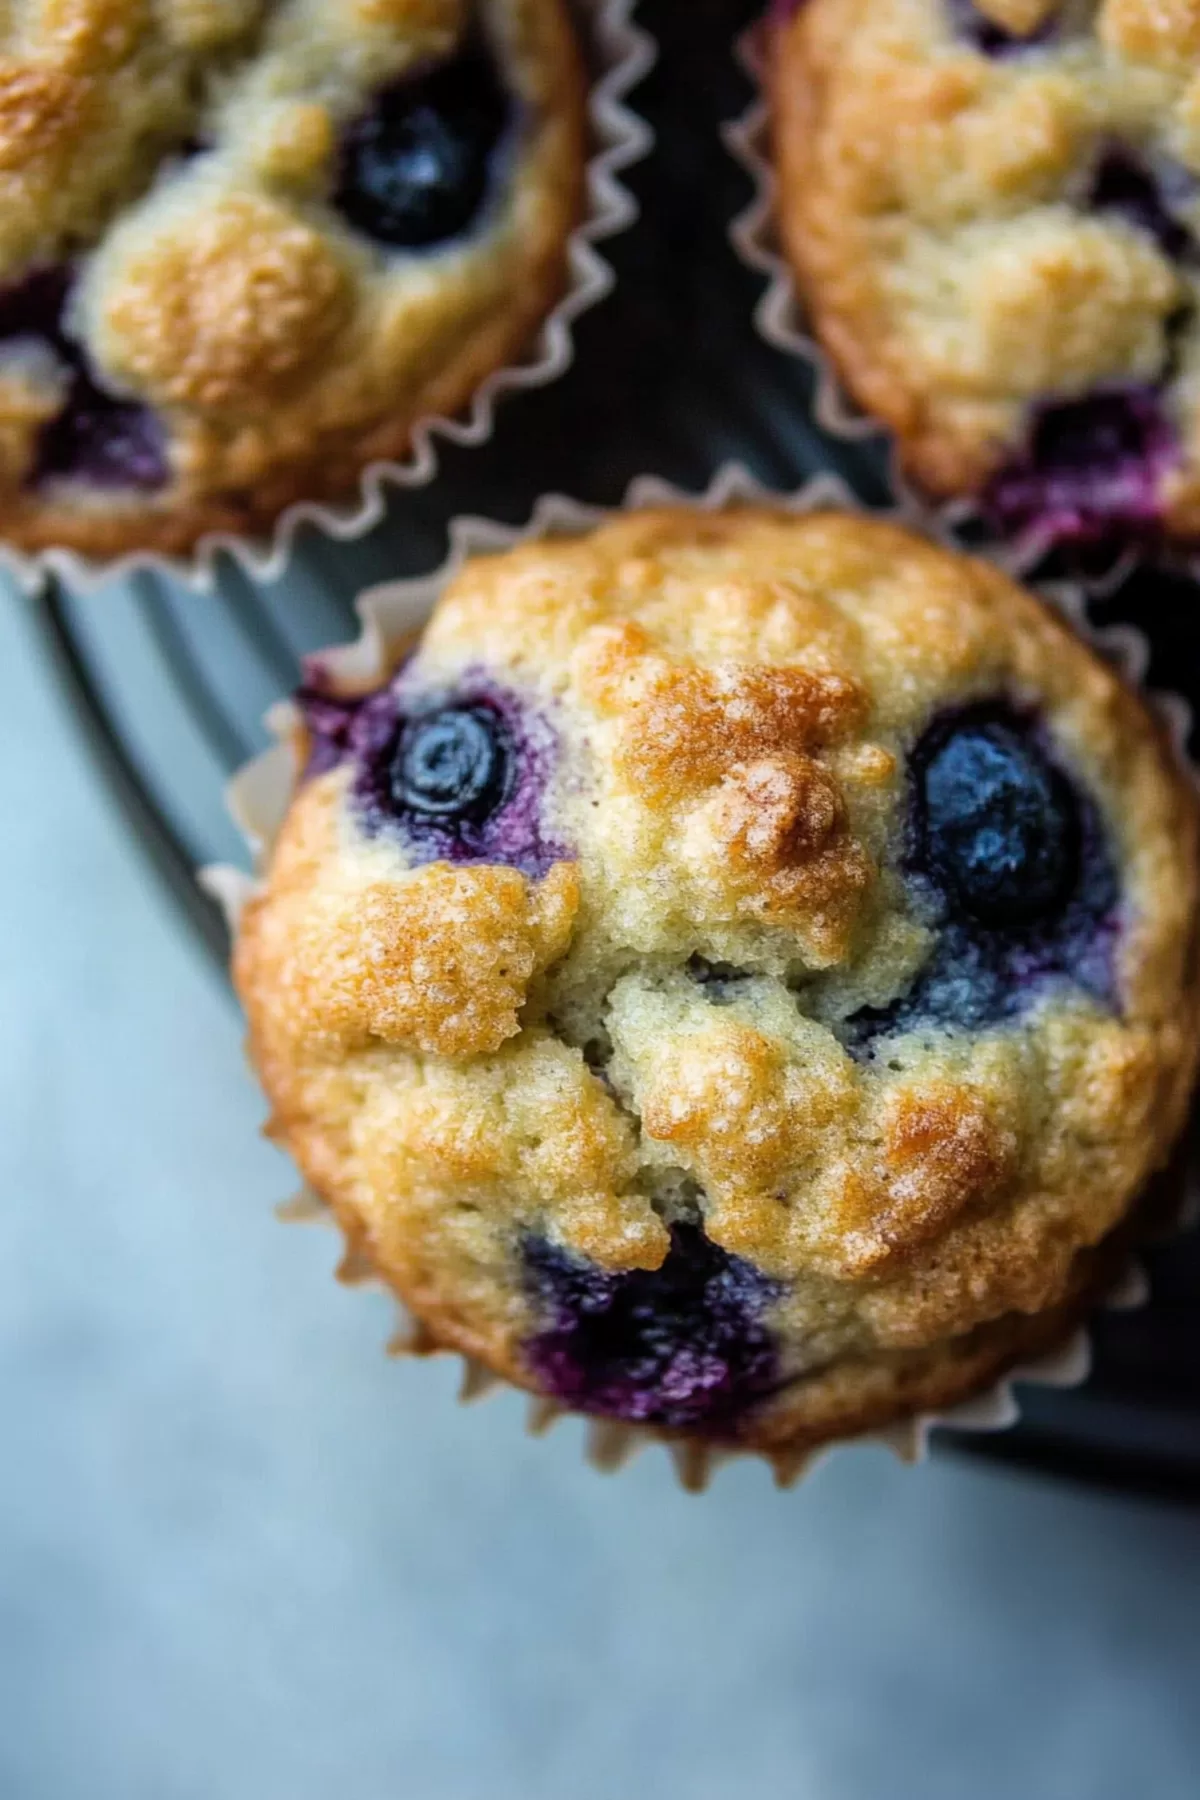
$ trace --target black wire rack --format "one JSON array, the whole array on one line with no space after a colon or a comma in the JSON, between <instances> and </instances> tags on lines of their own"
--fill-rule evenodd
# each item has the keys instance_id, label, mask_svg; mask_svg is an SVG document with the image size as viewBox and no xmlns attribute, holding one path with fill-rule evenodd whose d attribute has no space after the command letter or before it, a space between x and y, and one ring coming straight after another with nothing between
<instances>
[{"instance_id":1,"label":"black wire rack","mask_svg":"<svg viewBox=\"0 0 1200 1800\"><path fill-rule=\"evenodd\" d=\"M652 472L699 491L723 461L740 461L767 485L791 489L817 470L836 471L869 503L886 503L885 461L879 440L832 441L813 423L809 374L758 338L751 318L763 284L728 247L728 225L750 200L749 181L721 144L720 126L742 111L751 94L733 53L734 37L756 9L744 0L644 0L637 16L660 44L659 61L633 99L657 132L656 149L627 178L641 205L640 222L604 248L619 276L615 294L577 325L575 366L554 387L513 398L501 411L493 439L481 449L442 448L440 475L427 489L395 492L385 520L359 543L341 544L309 531L279 582L259 585L226 559L213 596L193 594L156 575L110 583L83 598L52 582L34 614L82 732L137 838L213 957L223 962L229 948L219 910L195 883L198 866L245 857L221 797L230 774L268 741L261 719L268 705L295 686L303 654L348 637L356 629L351 597L366 584L435 568L446 553L448 522L463 511L521 523L539 494L553 489L599 504L616 504L635 475ZM1021 1423L1008 1433L984 1436L944 1434L943 1441L985 1457L1109 1486L1193 1501L1200 1499L1200 1236L1195 1233L1148 1252L1152 1303L1094 1321L1094 1374L1080 1389L1024 1389ZM1135 619L1155 645L1149 678L1200 695L1200 594L1186 577L1144 567L1101 605L1102 622Z\"/></svg>"}]
</instances>

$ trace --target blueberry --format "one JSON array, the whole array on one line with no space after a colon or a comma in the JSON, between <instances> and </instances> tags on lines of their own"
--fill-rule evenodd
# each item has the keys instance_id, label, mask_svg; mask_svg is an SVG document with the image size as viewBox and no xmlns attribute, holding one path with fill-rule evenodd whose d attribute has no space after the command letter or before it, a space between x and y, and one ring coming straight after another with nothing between
<instances>
[{"instance_id":1,"label":"blueberry","mask_svg":"<svg viewBox=\"0 0 1200 1800\"><path fill-rule=\"evenodd\" d=\"M954 728L923 762L918 778L917 803L926 860L961 908L978 923L997 928L1016 927L1051 917L1062 905L1078 865L1078 821L1069 785L1029 738L1000 719L968 719Z\"/></svg>"},{"instance_id":2,"label":"blueberry","mask_svg":"<svg viewBox=\"0 0 1200 1800\"><path fill-rule=\"evenodd\" d=\"M984 496L985 505L1005 530L1036 526L1058 540L1101 538L1114 527L1151 526L1158 518L1161 481L1179 455L1176 436L1154 388L1129 386L1109 389L1069 400L1047 402L1036 410L1026 449L993 475Z\"/></svg>"},{"instance_id":3,"label":"blueberry","mask_svg":"<svg viewBox=\"0 0 1200 1800\"><path fill-rule=\"evenodd\" d=\"M1029 33L1018 35L993 22L970 0L945 0L955 33L985 55L999 57L1013 54L1042 44L1052 36L1056 28L1053 19L1049 19Z\"/></svg>"},{"instance_id":4,"label":"blueberry","mask_svg":"<svg viewBox=\"0 0 1200 1800\"><path fill-rule=\"evenodd\" d=\"M350 223L377 242L402 248L420 248L450 240L467 229L481 210L490 184L494 153L508 123L510 107L490 58L475 48L428 73L401 80L379 94L370 110L350 125L343 137L334 201Z\"/></svg>"},{"instance_id":5,"label":"blueberry","mask_svg":"<svg viewBox=\"0 0 1200 1800\"><path fill-rule=\"evenodd\" d=\"M854 1056L874 1056L878 1041L898 1033L935 1027L983 1029L1021 1016L1052 983L1069 983L1112 1011L1118 1006L1115 950L1120 928L1120 892L1116 868L1098 807L1041 746L1036 722L1000 701L935 719L909 756L909 839L903 866L918 913L934 928L930 955L910 988L885 1007L861 1009L838 1029Z\"/></svg>"},{"instance_id":6,"label":"blueberry","mask_svg":"<svg viewBox=\"0 0 1200 1800\"><path fill-rule=\"evenodd\" d=\"M550 720L528 701L495 683L481 670L468 670L456 693L420 691L405 665L382 687L365 694L343 696L333 691L319 659L306 666L306 682L297 695L308 737L307 775L314 776L347 764L351 769L350 800L357 825L369 836L399 836L414 863L494 864L516 868L533 879L541 879L555 863L573 859L574 851L554 830L547 804L547 788L557 763L558 741Z\"/></svg>"},{"instance_id":7,"label":"blueberry","mask_svg":"<svg viewBox=\"0 0 1200 1800\"><path fill-rule=\"evenodd\" d=\"M158 417L150 408L106 394L82 370L73 379L65 407L41 429L32 480L35 485L57 478L79 479L99 488L153 490L164 485L169 477L164 431Z\"/></svg>"},{"instance_id":8,"label":"blueberry","mask_svg":"<svg viewBox=\"0 0 1200 1800\"><path fill-rule=\"evenodd\" d=\"M59 478L81 479L98 488L154 490L169 479L165 434L157 416L148 407L110 394L95 381L81 346L65 333L63 321L74 272L63 264L31 270L22 280L0 291L0 341L34 340L48 345L70 374L66 398L60 411L45 423L40 432L29 483L34 486Z\"/></svg>"},{"instance_id":9,"label":"blueberry","mask_svg":"<svg viewBox=\"0 0 1200 1800\"><path fill-rule=\"evenodd\" d=\"M1092 172L1086 203L1092 211L1115 214L1152 237L1168 259L1179 262L1193 258L1197 247L1191 233L1174 212L1172 204L1193 196L1194 179L1177 164L1163 164L1153 168L1128 146L1114 140L1103 147Z\"/></svg>"},{"instance_id":10,"label":"blueberry","mask_svg":"<svg viewBox=\"0 0 1200 1800\"><path fill-rule=\"evenodd\" d=\"M729 1433L745 1411L779 1387L778 1350L761 1317L783 1290L745 1260L730 1255L708 1239L698 1225L678 1223L672 1227L670 1252L659 1270L609 1274L540 1238L528 1238L522 1246L526 1288L547 1323L525 1346L526 1361L542 1389L571 1408L628 1421Z\"/></svg>"},{"instance_id":11,"label":"blueberry","mask_svg":"<svg viewBox=\"0 0 1200 1800\"><path fill-rule=\"evenodd\" d=\"M391 769L391 788L396 807L422 818L470 821L477 824L500 808L510 788L512 756L508 735L497 712L479 705L450 707L406 721L400 732Z\"/></svg>"}]
</instances>

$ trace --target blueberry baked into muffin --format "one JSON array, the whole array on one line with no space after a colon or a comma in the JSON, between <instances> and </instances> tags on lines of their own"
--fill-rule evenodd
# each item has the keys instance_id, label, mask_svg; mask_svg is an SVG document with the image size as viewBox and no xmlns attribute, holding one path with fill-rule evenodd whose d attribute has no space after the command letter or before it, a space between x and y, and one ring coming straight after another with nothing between
<instances>
[{"instance_id":1,"label":"blueberry baked into muffin","mask_svg":"<svg viewBox=\"0 0 1200 1800\"><path fill-rule=\"evenodd\" d=\"M584 81L562 0L23 0L0 10L0 535L28 549L62 544L99 557L137 547L184 551L204 532L262 529L292 500L347 496L368 461L402 455L419 418L458 410L490 372L517 356L564 287L567 239L580 213L584 162Z\"/></svg>"},{"instance_id":2,"label":"blueberry baked into muffin","mask_svg":"<svg viewBox=\"0 0 1200 1800\"><path fill-rule=\"evenodd\" d=\"M296 789L261 885L242 916L234 967L277 1136L363 1254L423 1320L429 1345L454 1348L562 1406L698 1442L786 1453L960 1398L1058 1338L1110 1273L1113 1236L1171 1147L1185 1113L1197 1053L1197 815L1191 789L1137 697L1035 601L994 570L876 521L751 510L634 512L581 539L541 543L471 562L446 591L419 645L373 692L340 692L319 665L299 698Z\"/></svg>"},{"instance_id":3,"label":"blueberry baked into muffin","mask_svg":"<svg viewBox=\"0 0 1200 1800\"><path fill-rule=\"evenodd\" d=\"M1188 539L1200 530L1200 4L1184 0L807 0L774 9L770 56L782 236L817 332L858 401L893 429L907 470L936 496L977 496L1005 529L1037 528L1059 539L1158 531Z\"/></svg>"}]
</instances>

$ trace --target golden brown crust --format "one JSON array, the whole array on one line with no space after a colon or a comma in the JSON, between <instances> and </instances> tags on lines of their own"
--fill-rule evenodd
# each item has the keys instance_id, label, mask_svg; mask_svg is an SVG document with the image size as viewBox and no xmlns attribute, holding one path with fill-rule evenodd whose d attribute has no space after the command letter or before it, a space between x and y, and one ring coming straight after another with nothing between
<instances>
[{"instance_id":1,"label":"golden brown crust","mask_svg":"<svg viewBox=\"0 0 1200 1800\"><path fill-rule=\"evenodd\" d=\"M487 857L459 866L435 859L363 802L352 762L303 783L240 932L234 969L274 1127L359 1249L424 1321L433 1342L457 1348L537 1392L525 1345L538 1317L519 1259L526 1236L545 1238L610 1275L663 1267L674 1221L699 1217L708 1240L781 1286L768 1314L786 1385L740 1425L737 1441L770 1451L869 1428L910 1408L949 1404L1054 1337L1094 1290L1115 1232L1176 1138L1186 1111L1200 1039L1196 799L1147 711L1052 615L998 572L874 520L741 509L712 519L672 510L619 517L596 533L475 560L453 582L390 692L399 719L461 691L506 694L526 763L516 812L559 846L536 875ZM1120 886L1113 954L1117 1001L1100 999L1067 969L1014 1011L964 1024L919 1017L865 1059L847 1051L844 1022L907 993L938 943L904 873L907 756L933 718L1000 697L1034 710L1071 779L1096 807Z\"/></svg>"},{"instance_id":2,"label":"golden brown crust","mask_svg":"<svg viewBox=\"0 0 1200 1800\"><path fill-rule=\"evenodd\" d=\"M824 1445L882 1431L914 1416L943 1413L986 1390L1014 1370L1059 1351L1118 1279L1126 1251L1119 1240L1078 1256L1065 1299L1035 1314L1009 1313L944 1346L881 1357L851 1359L797 1383L767 1418L732 1444L713 1445L758 1454L775 1463L782 1477L795 1470L799 1458ZM480 1332L435 1290L403 1296L420 1311L415 1332L398 1346L416 1356L455 1353L491 1369L514 1386L538 1393L523 1362L505 1354L494 1335ZM346 1239L348 1280L389 1277L375 1262L358 1219L334 1213ZM696 1441L687 1432L640 1426L661 1442L677 1446Z\"/></svg>"},{"instance_id":3,"label":"golden brown crust","mask_svg":"<svg viewBox=\"0 0 1200 1800\"><path fill-rule=\"evenodd\" d=\"M1061 31L1041 0L995 0L977 10L1020 37L1048 23L1052 30L1021 54L979 55L938 0L808 0L772 30L769 73L781 237L817 335L855 398L894 431L905 467L934 496L974 495L1023 451L1036 405L1128 385L1157 392L1179 455L1160 478L1156 502L1167 530L1187 537L1200 517L1200 439L1197 435L1200 344L1186 318L1198 298L1194 271L1119 210L1088 206L1089 173L1109 144L1179 175L1171 190L1172 216L1194 235L1200 228L1200 208L1186 193L1186 172L1200 172L1200 80L1193 0L1103 0L1091 26L1076 21Z\"/></svg>"},{"instance_id":4,"label":"golden brown crust","mask_svg":"<svg viewBox=\"0 0 1200 1800\"><path fill-rule=\"evenodd\" d=\"M460 0L427 0L419 6L282 5L267 19L258 0L193 0L153 14L128 0L84 0L42 11L39 36L14 44L0 72L0 283L18 282L32 266L76 257L84 244L68 317L105 389L151 407L165 429L170 478L160 489L91 489L85 479L29 481L40 422L23 403L8 412L0 382L0 532L32 552L62 544L99 560L133 549L185 553L205 534L259 535L293 502L350 500L369 463L403 458L419 421L460 413L488 375L518 359L566 286L568 236L581 215L584 194L585 82L562 0L485 0L484 23L523 122L496 198L468 236L426 254L392 254L349 226L329 202L341 128L405 67L450 54L468 25ZM203 151L148 178L185 138L205 138Z\"/></svg>"},{"instance_id":5,"label":"golden brown crust","mask_svg":"<svg viewBox=\"0 0 1200 1800\"><path fill-rule=\"evenodd\" d=\"M251 410L287 388L322 354L345 323L351 308L350 276L321 235L261 197L232 194L197 220L183 220L175 237L158 242L144 259L132 258L107 310L106 325L124 342L128 373L177 404L215 411Z\"/></svg>"},{"instance_id":6,"label":"golden brown crust","mask_svg":"<svg viewBox=\"0 0 1200 1800\"><path fill-rule=\"evenodd\" d=\"M239 967L265 963L280 975L262 997L276 1031L300 1045L339 1051L372 1042L400 1044L439 1056L462 1057L494 1051L519 1032L518 1011L535 974L562 954L570 940L578 902L578 879L573 863L558 863L540 883L532 883L516 870L492 866L457 868L436 862L398 879L403 871L383 858L360 879L340 880L336 841L343 793L332 784L312 787L299 797L275 850L273 905L251 902L239 933Z\"/></svg>"}]
</instances>

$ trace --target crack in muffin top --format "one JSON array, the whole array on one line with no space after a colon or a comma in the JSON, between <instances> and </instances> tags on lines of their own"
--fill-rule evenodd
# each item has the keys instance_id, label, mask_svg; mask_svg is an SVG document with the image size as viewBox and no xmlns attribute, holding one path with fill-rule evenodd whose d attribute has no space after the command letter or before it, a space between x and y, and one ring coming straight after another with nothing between
<instances>
[{"instance_id":1,"label":"crack in muffin top","mask_svg":"<svg viewBox=\"0 0 1200 1800\"><path fill-rule=\"evenodd\" d=\"M518 356L566 281L566 240L580 213L583 172L583 79L563 0L18 0L0 10L0 517L6 537L28 549L61 543L101 557L129 548L188 549L205 530L259 531L293 500L347 497L369 461L403 455L418 419L458 411L489 373Z\"/></svg>"},{"instance_id":2,"label":"crack in muffin top","mask_svg":"<svg viewBox=\"0 0 1200 1800\"><path fill-rule=\"evenodd\" d=\"M1137 699L1045 610L994 570L874 520L742 510L629 514L589 535L475 560L451 582L416 649L372 692L341 692L318 667L301 697L297 789L262 888L241 924L235 969L279 1137L436 1338L573 1407L724 1441L780 1442L834 1413L859 1425L906 1396L953 1393L994 1363L1013 1321L1066 1303L1084 1257L1120 1221L1182 1120L1195 1056L1196 817L1192 795Z\"/></svg>"},{"instance_id":3,"label":"crack in muffin top","mask_svg":"<svg viewBox=\"0 0 1200 1800\"><path fill-rule=\"evenodd\" d=\"M908 470L935 495L977 495L1006 530L1036 529L1058 540L1149 531L1191 536L1200 526L1200 5L1156 0L809 0L773 30L771 68L782 236L819 335L857 399L895 431Z\"/></svg>"}]
</instances>

